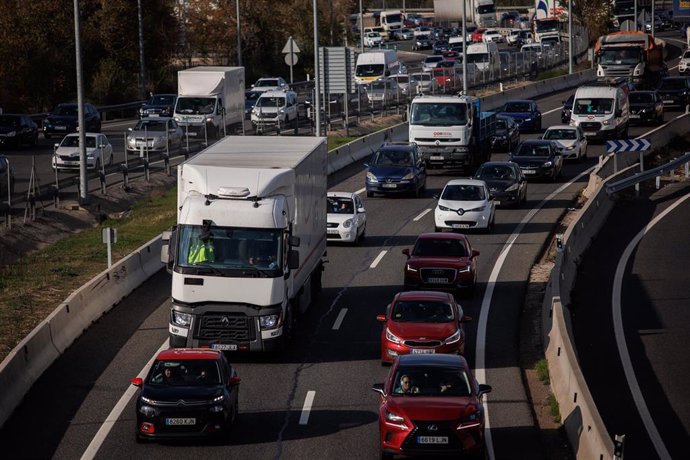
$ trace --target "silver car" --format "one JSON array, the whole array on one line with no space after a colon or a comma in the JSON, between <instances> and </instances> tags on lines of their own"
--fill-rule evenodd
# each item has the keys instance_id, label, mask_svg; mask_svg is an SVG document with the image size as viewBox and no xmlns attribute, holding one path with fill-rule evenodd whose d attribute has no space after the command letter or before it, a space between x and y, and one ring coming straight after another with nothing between
<instances>
[{"instance_id":1,"label":"silver car","mask_svg":"<svg viewBox=\"0 0 690 460\"><path fill-rule=\"evenodd\" d=\"M165 117L141 119L134 128L128 128L126 149L129 154L136 154L142 151L147 152L166 152L169 150L179 149L182 144L184 133L175 120Z\"/></svg>"},{"instance_id":2,"label":"silver car","mask_svg":"<svg viewBox=\"0 0 690 460\"><path fill-rule=\"evenodd\" d=\"M398 99L397 98L399 93L397 82L395 79L389 78L384 79L379 79L366 86L366 92L369 103L378 103L387 104Z\"/></svg>"},{"instance_id":3,"label":"silver car","mask_svg":"<svg viewBox=\"0 0 690 460\"><path fill-rule=\"evenodd\" d=\"M414 78L406 74L398 74L400 75L391 76L390 79L396 80L401 95L410 96L415 96L418 92L419 82Z\"/></svg>"},{"instance_id":4,"label":"silver car","mask_svg":"<svg viewBox=\"0 0 690 460\"><path fill-rule=\"evenodd\" d=\"M111 165L113 162L113 148L106 136L100 133L85 133L86 155L86 165L87 169L99 170L105 165ZM72 133L64 137L60 144L55 144L55 150L52 159L52 165L53 169L61 170L66 169L79 170L80 164L79 133Z\"/></svg>"},{"instance_id":5,"label":"silver car","mask_svg":"<svg viewBox=\"0 0 690 460\"><path fill-rule=\"evenodd\" d=\"M418 92L422 93L426 93L435 94L438 90L438 82L431 74L426 72L416 73L410 75L410 77L415 79L418 83Z\"/></svg>"}]
</instances>

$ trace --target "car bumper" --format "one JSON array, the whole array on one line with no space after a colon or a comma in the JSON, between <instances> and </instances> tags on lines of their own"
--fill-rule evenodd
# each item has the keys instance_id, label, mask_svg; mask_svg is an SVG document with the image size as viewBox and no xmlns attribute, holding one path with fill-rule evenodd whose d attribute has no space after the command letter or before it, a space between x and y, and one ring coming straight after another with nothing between
<instances>
[{"instance_id":1,"label":"car bumper","mask_svg":"<svg viewBox=\"0 0 690 460\"><path fill-rule=\"evenodd\" d=\"M366 189L367 193L375 193L387 195L390 194L396 194L413 192L417 189L416 184L417 183L409 181L411 182L393 182L389 183L385 182L371 183L366 183Z\"/></svg>"},{"instance_id":2,"label":"car bumper","mask_svg":"<svg viewBox=\"0 0 690 460\"><path fill-rule=\"evenodd\" d=\"M493 138L491 141L491 147L492 151L501 151L506 150L510 142L510 139L506 138Z\"/></svg>"},{"instance_id":3,"label":"car bumper","mask_svg":"<svg viewBox=\"0 0 690 460\"><path fill-rule=\"evenodd\" d=\"M527 179L533 179L548 178L553 177L554 173L554 166L546 168L542 167L536 168L529 168L521 167L522 172Z\"/></svg>"},{"instance_id":4,"label":"car bumper","mask_svg":"<svg viewBox=\"0 0 690 460\"><path fill-rule=\"evenodd\" d=\"M54 135L64 135L77 132L76 127L67 126L65 127L49 127L43 126L43 134Z\"/></svg>"},{"instance_id":5,"label":"car bumper","mask_svg":"<svg viewBox=\"0 0 690 460\"><path fill-rule=\"evenodd\" d=\"M686 104L686 100L685 96L677 95L660 95L661 98L665 107L684 107Z\"/></svg>"},{"instance_id":6,"label":"car bumper","mask_svg":"<svg viewBox=\"0 0 690 460\"><path fill-rule=\"evenodd\" d=\"M488 205L486 210L481 212L465 212L461 217L458 213L451 211L441 211L437 209L434 216L435 220L435 226L441 229L466 230L469 229L484 229L489 227L491 216L491 211Z\"/></svg>"},{"instance_id":7,"label":"car bumper","mask_svg":"<svg viewBox=\"0 0 690 460\"><path fill-rule=\"evenodd\" d=\"M356 241L357 233L357 229L353 226L347 229L340 227L334 228L327 228L327 241L339 241L351 243Z\"/></svg>"},{"instance_id":8,"label":"car bumper","mask_svg":"<svg viewBox=\"0 0 690 460\"><path fill-rule=\"evenodd\" d=\"M630 114L630 124L637 123L644 123L653 121L657 118L657 114L654 112L643 112L645 113Z\"/></svg>"},{"instance_id":9,"label":"car bumper","mask_svg":"<svg viewBox=\"0 0 690 460\"><path fill-rule=\"evenodd\" d=\"M454 433L448 433L448 444L440 444L428 445L418 444L415 433L417 429L380 420L379 425L381 445L381 450L391 454L427 458L431 456L435 457L441 455L445 456L450 455L459 456L463 458L480 452L484 446L483 432L484 428L481 423L464 429L456 429Z\"/></svg>"},{"instance_id":10,"label":"car bumper","mask_svg":"<svg viewBox=\"0 0 690 460\"><path fill-rule=\"evenodd\" d=\"M396 344L387 340L383 340L381 352L381 362L392 363L399 355L416 354L458 354L462 355L464 351L464 344L458 342L454 344L448 345L443 344L436 347L412 347L402 344Z\"/></svg>"},{"instance_id":11,"label":"car bumper","mask_svg":"<svg viewBox=\"0 0 690 460\"><path fill-rule=\"evenodd\" d=\"M531 119L528 121L522 120L521 122L519 119L515 119L516 123L518 123L519 130L521 133L524 132L528 132L536 130L537 126L536 121Z\"/></svg>"},{"instance_id":12,"label":"car bumper","mask_svg":"<svg viewBox=\"0 0 690 460\"><path fill-rule=\"evenodd\" d=\"M60 170L80 170L80 164L79 160L58 160L57 163L54 159L52 162L52 168ZM86 164L87 169L95 169L96 165L96 159L87 159Z\"/></svg>"},{"instance_id":13,"label":"car bumper","mask_svg":"<svg viewBox=\"0 0 690 460\"><path fill-rule=\"evenodd\" d=\"M145 417L137 412L137 435L142 439L155 440L176 439L203 438L216 436L224 432L228 425L228 413L230 409L226 407L222 412L216 413L196 411L192 412L182 411L175 411L173 414L159 409L159 414L154 417ZM170 426L166 424L166 420L172 418L195 418L195 425Z\"/></svg>"},{"instance_id":14,"label":"car bumper","mask_svg":"<svg viewBox=\"0 0 690 460\"><path fill-rule=\"evenodd\" d=\"M494 202L496 206L505 206L514 204L519 202L519 190L515 190L510 192L491 192L494 197Z\"/></svg>"}]
</instances>

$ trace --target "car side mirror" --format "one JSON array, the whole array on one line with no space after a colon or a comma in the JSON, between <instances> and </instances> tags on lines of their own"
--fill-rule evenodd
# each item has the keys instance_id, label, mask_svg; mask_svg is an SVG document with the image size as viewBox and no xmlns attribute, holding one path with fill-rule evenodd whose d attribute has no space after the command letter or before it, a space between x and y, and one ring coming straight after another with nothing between
<instances>
[{"instance_id":1,"label":"car side mirror","mask_svg":"<svg viewBox=\"0 0 690 460\"><path fill-rule=\"evenodd\" d=\"M229 385L234 386L239 385L241 381L241 379L239 376L233 375L229 377L228 383Z\"/></svg>"},{"instance_id":2,"label":"car side mirror","mask_svg":"<svg viewBox=\"0 0 690 460\"><path fill-rule=\"evenodd\" d=\"M290 270L299 268L299 251L295 250L290 250L288 253L288 267Z\"/></svg>"},{"instance_id":3,"label":"car side mirror","mask_svg":"<svg viewBox=\"0 0 690 460\"><path fill-rule=\"evenodd\" d=\"M471 253L470 259L475 258L480 255L480 251L475 249L473 249Z\"/></svg>"},{"instance_id":4,"label":"car side mirror","mask_svg":"<svg viewBox=\"0 0 690 460\"><path fill-rule=\"evenodd\" d=\"M459 320L459 323L467 323L472 321L472 317L471 317L467 315L463 315Z\"/></svg>"},{"instance_id":5,"label":"car side mirror","mask_svg":"<svg viewBox=\"0 0 690 460\"><path fill-rule=\"evenodd\" d=\"M406 255L409 259L410 255L410 250L407 248L401 250L402 254Z\"/></svg>"},{"instance_id":6,"label":"car side mirror","mask_svg":"<svg viewBox=\"0 0 690 460\"><path fill-rule=\"evenodd\" d=\"M383 383L377 383L371 386L372 391L379 393L381 396L385 396L384 385Z\"/></svg>"},{"instance_id":7,"label":"car side mirror","mask_svg":"<svg viewBox=\"0 0 690 460\"><path fill-rule=\"evenodd\" d=\"M139 377L137 377L131 379L131 384L137 387L142 387L143 385L143 379Z\"/></svg>"},{"instance_id":8,"label":"car side mirror","mask_svg":"<svg viewBox=\"0 0 690 460\"><path fill-rule=\"evenodd\" d=\"M485 394L489 393L492 391L492 387L490 385L484 384L479 384L478 387L477 397L480 398Z\"/></svg>"},{"instance_id":9,"label":"car side mirror","mask_svg":"<svg viewBox=\"0 0 690 460\"><path fill-rule=\"evenodd\" d=\"M377 321L384 322L386 321L386 316L384 315L377 315L376 317Z\"/></svg>"}]
</instances>

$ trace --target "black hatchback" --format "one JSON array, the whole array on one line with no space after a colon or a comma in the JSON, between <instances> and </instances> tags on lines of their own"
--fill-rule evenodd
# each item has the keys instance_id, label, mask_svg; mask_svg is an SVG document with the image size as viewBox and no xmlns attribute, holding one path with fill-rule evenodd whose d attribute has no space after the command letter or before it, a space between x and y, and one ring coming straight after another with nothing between
<instances>
[{"instance_id":1,"label":"black hatchback","mask_svg":"<svg viewBox=\"0 0 690 460\"><path fill-rule=\"evenodd\" d=\"M177 98L177 94L152 94L147 102L143 104L139 111L140 118L149 117L173 117L173 112Z\"/></svg>"},{"instance_id":2,"label":"black hatchback","mask_svg":"<svg viewBox=\"0 0 690 460\"><path fill-rule=\"evenodd\" d=\"M664 77L662 80L657 92L661 98L665 107L669 107L671 106L683 108L690 104L690 77L684 76L680 76L676 77Z\"/></svg>"},{"instance_id":3,"label":"black hatchback","mask_svg":"<svg viewBox=\"0 0 690 460\"><path fill-rule=\"evenodd\" d=\"M511 161L517 163L527 179L540 178L545 178L554 181L561 175L563 160L560 150L556 142L548 140L539 140L531 139L520 142L520 144L511 155Z\"/></svg>"},{"instance_id":4,"label":"black hatchback","mask_svg":"<svg viewBox=\"0 0 690 460\"><path fill-rule=\"evenodd\" d=\"M70 133L77 132L78 124L78 104L74 103L62 103L57 105L53 111L49 113L43 124L43 130L44 136L47 140L56 135L61 138ZM91 103L84 103L84 121L86 129L85 132L98 133L101 131L101 118L97 109Z\"/></svg>"},{"instance_id":5,"label":"black hatchback","mask_svg":"<svg viewBox=\"0 0 690 460\"><path fill-rule=\"evenodd\" d=\"M518 207L522 202L526 201L527 185L526 179L519 165L513 162L497 162L485 162L479 167L474 177L485 182L497 206L509 206Z\"/></svg>"},{"instance_id":6,"label":"black hatchback","mask_svg":"<svg viewBox=\"0 0 690 460\"><path fill-rule=\"evenodd\" d=\"M11 147L16 148L23 144L36 146L38 137L38 126L28 115L12 114L0 114L0 147Z\"/></svg>"},{"instance_id":7,"label":"black hatchback","mask_svg":"<svg viewBox=\"0 0 690 460\"><path fill-rule=\"evenodd\" d=\"M633 91L629 93L630 119L631 124L634 122L641 123L652 122L658 124L662 124L664 120L664 104L660 96L654 91Z\"/></svg>"}]
</instances>

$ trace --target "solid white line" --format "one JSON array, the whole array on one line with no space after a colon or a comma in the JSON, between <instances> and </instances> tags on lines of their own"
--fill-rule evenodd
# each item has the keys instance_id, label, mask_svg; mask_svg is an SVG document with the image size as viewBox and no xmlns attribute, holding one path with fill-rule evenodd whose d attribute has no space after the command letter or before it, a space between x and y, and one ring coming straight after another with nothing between
<instances>
[{"instance_id":1,"label":"solid white line","mask_svg":"<svg viewBox=\"0 0 690 460\"><path fill-rule=\"evenodd\" d=\"M562 109L562 107L557 107L557 108L544 112L542 112L542 115L547 115L551 113L553 113Z\"/></svg>"},{"instance_id":2,"label":"solid white line","mask_svg":"<svg viewBox=\"0 0 690 460\"><path fill-rule=\"evenodd\" d=\"M417 216L413 219L414 222L418 221L424 217L425 215L431 211L431 208L428 208L423 211Z\"/></svg>"},{"instance_id":3,"label":"solid white line","mask_svg":"<svg viewBox=\"0 0 690 460\"><path fill-rule=\"evenodd\" d=\"M362 188L354 192L355 194L359 195L365 192L366 190L366 188Z\"/></svg>"},{"instance_id":4,"label":"solid white line","mask_svg":"<svg viewBox=\"0 0 690 460\"><path fill-rule=\"evenodd\" d=\"M641 240L652 227L679 205L690 197L689 193L678 200L653 219L636 235L626 248L618 263L614 279L612 298L612 307L614 331L619 354L629 388L641 419L653 444L658 455L663 460L672 459L654 422L637 380L625 338L622 315L622 307L621 303L623 278L625 274L625 269L632 254Z\"/></svg>"},{"instance_id":5,"label":"solid white line","mask_svg":"<svg viewBox=\"0 0 690 460\"><path fill-rule=\"evenodd\" d=\"M370 268L375 268L388 251L383 249L370 265Z\"/></svg>"},{"instance_id":6,"label":"solid white line","mask_svg":"<svg viewBox=\"0 0 690 460\"><path fill-rule=\"evenodd\" d=\"M666 122L663 124L647 132L642 134L639 136L634 139L636 140L641 139L665 127L672 121L686 116L688 114L684 113L683 113Z\"/></svg>"},{"instance_id":7,"label":"solid white line","mask_svg":"<svg viewBox=\"0 0 690 460\"><path fill-rule=\"evenodd\" d=\"M489 312L493 293L499 274L511 248L524 228L545 204L582 177L588 175L595 167L591 167L586 170L550 194L528 213L520 222L505 244L491 272L482 302L477 332L476 344L475 377L480 383L486 383L486 343ZM484 398L485 418L485 438L489 459L496 459L492 440L488 401L487 394Z\"/></svg>"},{"instance_id":8,"label":"solid white line","mask_svg":"<svg viewBox=\"0 0 690 460\"><path fill-rule=\"evenodd\" d=\"M315 391L311 390L307 392L307 393L302 411L299 422L299 425L307 425L315 395Z\"/></svg>"},{"instance_id":9,"label":"solid white line","mask_svg":"<svg viewBox=\"0 0 690 460\"><path fill-rule=\"evenodd\" d=\"M342 308L339 313L334 324L332 328L332 330L337 330L339 329L348 310L347 308Z\"/></svg>"},{"instance_id":10,"label":"solid white line","mask_svg":"<svg viewBox=\"0 0 690 460\"><path fill-rule=\"evenodd\" d=\"M132 385L130 385L105 420L87 448L81 456L81 460L90 460L94 458L100 448L114 425L118 420L120 416L131 399L136 393L138 389ZM161 351L170 348L167 338L158 350L136 377L145 378L146 374L152 365L155 358Z\"/></svg>"}]
</instances>

